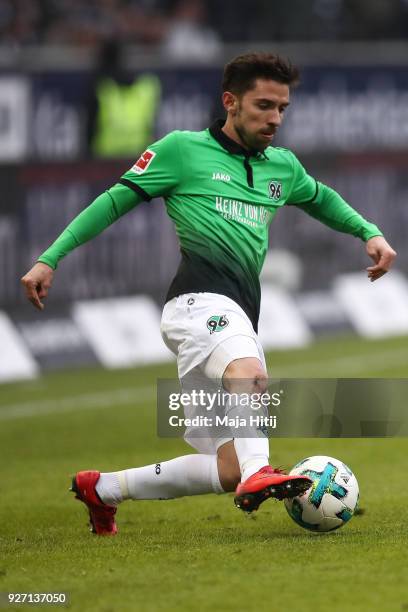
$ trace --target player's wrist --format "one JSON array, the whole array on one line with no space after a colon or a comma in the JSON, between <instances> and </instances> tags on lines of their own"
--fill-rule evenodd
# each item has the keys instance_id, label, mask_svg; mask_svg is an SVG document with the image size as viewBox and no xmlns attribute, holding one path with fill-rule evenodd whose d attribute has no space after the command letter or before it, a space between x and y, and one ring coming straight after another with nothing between
<instances>
[{"instance_id":1,"label":"player's wrist","mask_svg":"<svg viewBox=\"0 0 408 612\"><path fill-rule=\"evenodd\" d=\"M56 270L58 263L58 262L46 256L42 255L37 259L36 263L39 263L44 264L48 266L53 270Z\"/></svg>"},{"instance_id":2,"label":"player's wrist","mask_svg":"<svg viewBox=\"0 0 408 612\"><path fill-rule=\"evenodd\" d=\"M363 227L361 231L361 237L363 241L367 243L371 239L376 237L380 237L384 238L383 234L382 233L374 224L370 224L370 227Z\"/></svg>"}]
</instances>

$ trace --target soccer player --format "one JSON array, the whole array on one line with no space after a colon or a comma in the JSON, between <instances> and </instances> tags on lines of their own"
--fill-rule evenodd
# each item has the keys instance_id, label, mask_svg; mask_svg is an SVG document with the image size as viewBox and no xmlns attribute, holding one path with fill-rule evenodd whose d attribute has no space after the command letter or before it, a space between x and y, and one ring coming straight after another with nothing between
<instances>
[{"instance_id":1,"label":"soccer player","mask_svg":"<svg viewBox=\"0 0 408 612\"><path fill-rule=\"evenodd\" d=\"M367 269L369 279L374 282L389 270L396 255L378 228L355 211L334 190L310 177L291 151L270 146L289 104L290 90L298 81L298 71L289 61L272 54L252 53L235 58L224 69L222 100L227 116L201 132L175 131L150 146L116 184L101 195L75 218L22 279L28 299L40 310L51 286L54 272L59 261L73 249L94 237L142 201L162 196L179 238L182 261L168 292L163 312L161 329L164 341L177 356L178 373L183 387L190 388L197 380L218 382L234 398L225 409L230 418L241 416L242 379L248 381L247 390L252 393L266 388L267 374L263 352L257 337L260 296L259 276L267 249L268 227L278 209L288 204L297 206L331 228L360 238L373 262ZM199 452L156 464L108 473L81 471L73 478L73 487L78 499L88 506L92 531L102 535L116 534L115 514L118 505L126 499L164 499L215 492L236 491L235 504L250 513L269 497L294 497L311 486L308 477L289 476L269 466L269 440L261 431L255 430L245 437L234 437L228 429L202 438L192 426L186 429L185 440ZM188 416L195 414L189 407Z\"/></svg>"}]
</instances>

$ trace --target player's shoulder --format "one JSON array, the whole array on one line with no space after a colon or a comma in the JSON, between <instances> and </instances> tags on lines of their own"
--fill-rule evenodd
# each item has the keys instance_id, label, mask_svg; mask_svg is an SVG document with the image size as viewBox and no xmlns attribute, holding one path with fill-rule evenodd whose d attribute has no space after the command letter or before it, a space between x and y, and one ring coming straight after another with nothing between
<instances>
[{"instance_id":1,"label":"player's shoulder","mask_svg":"<svg viewBox=\"0 0 408 612\"><path fill-rule=\"evenodd\" d=\"M159 140L154 143L155 146L163 148L167 148L170 146L174 145L185 148L186 146L210 141L208 130L197 131L179 130L173 130L165 135Z\"/></svg>"},{"instance_id":2,"label":"player's shoulder","mask_svg":"<svg viewBox=\"0 0 408 612\"><path fill-rule=\"evenodd\" d=\"M210 137L208 129L205 129L200 131L180 130L176 130L170 133L174 135L174 136L179 142L186 143L193 143L206 142L210 141Z\"/></svg>"},{"instance_id":3,"label":"player's shoulder","mask_svg":"<svg viewBox=\"0 0 408 612\"><path fill-rule=\"evenodd\" d=\"M298 159L294 153L289 149L283 147L271 146L264 151L266 155L269 160L269 162L275 165L278 164L287 168L293 171L300 163Z\"/></svg>"},{"instance_id":4,"label":"player's shoulder","mask_svg":"<svg viewBox=\"0 0 408 612\"><path fill-rule=\"evenodd\" d=\"M289 149L283 147L271 146L266 148L265 152L268 158L273 159L277 159L286 160L291 163L293 163L293 159L296 158L295 154Z\"/></svg>"}]
</instances>

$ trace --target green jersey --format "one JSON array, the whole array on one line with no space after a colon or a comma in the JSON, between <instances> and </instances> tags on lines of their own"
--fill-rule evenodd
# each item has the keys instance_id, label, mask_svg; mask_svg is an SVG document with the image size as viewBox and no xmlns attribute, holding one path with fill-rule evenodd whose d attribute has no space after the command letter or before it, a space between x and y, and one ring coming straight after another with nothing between
<instances>
[{"instance_id":1,"label":"green jersey","mask_svg":"<svg viewBox=\"0 0 408 612\"><path fill-rule=\"evenodd\" d=\"M120 181L131 188L142 189L144 197L164 196L168 214L174 223L180 243L182 259L178 272L169 290L168 299L184 293L206 291L226 295L241 305L256 329L259 314L260 298L259 276L268 247L269 225L278 210L286 204L312 205L318 195L319 185L304 169L293 153L283 148L269 147L262 153L251 153L226 136L222 130L222 122L216 122L211 128L200 132L173 132L147 150L131 170ZM360 226L360 230L366 223L361 218Z\"/></svg>"},{"instance_id":2,"label":"green jersey","mask_svg":"<svg viewBox=\"0 0 408 612\"><path fill-rule=\"evenodd\" d=\"M100 231L139 202L160 196L164 198L168 214L174 223L180 244L182 260L168 293L167 300L184 293L197 292L211 292L228 296L240 305L247 314L256 330L259 316L260 300L259 276L268 247L268 227L278 209L289 204L296 205L336 230L347 232L366 240L381 233L376 226L368 222L354 210L335 192L308 175L293 153L283 148L269 147L262 153L248 151L232 140L222 130L223 121L219 121L202 132L175 131L149 147L129 171L122 176L120 183L126 191L126 197L115 187L109 191L113 209L105 202L97 207L99 212L82 213L39 260L55 267L56 261L70 249L69 242L75 239L72 248ZM92 222L94 227L87 232L86 223ZM133 201L129 195L129 188L133 196Z\"/></svg>"}]
</instances>

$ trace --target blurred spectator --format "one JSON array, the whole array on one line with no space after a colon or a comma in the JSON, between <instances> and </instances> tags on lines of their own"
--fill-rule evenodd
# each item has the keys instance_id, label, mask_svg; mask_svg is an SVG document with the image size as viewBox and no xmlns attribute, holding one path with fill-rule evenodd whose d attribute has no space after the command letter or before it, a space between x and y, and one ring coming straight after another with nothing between
<instances>
[{"instance_id":1,"label":"blurred spectator","mask_svg":"<svg viewBox=\"0 0 408 612\"><path fill-rule=\"evenodd\" d=\"M9 46L14 46L39 43L41 38L43 13L42 8L38 0L1 0L0 5L0 42Z\"/></svg>"},{"instance_id":2,"label":"blurred spectator","mask_svg":"<svg viewBox=\"0 0 408 612\"><path fill-rule=\"evenodd\" d=\"M0 44L12 47L46 43L98 47L103 41L114 37L125 43L159 46L173 57L211 58L218 52L221 42L244 42L328 40L359 40L405 38L408 32L408 0L264 0L225 0L221 3L215 0L104 0L0 0Z\"/></svg>"},{"instance_id":3,"label":"blurred spectator","mask_svg":"<svg viewBox=\"0 0 408 612\"><path fill-rule=\"evenodd\" d=\"M170 25L164 38L162 50L167 57L178 59L208 60L217 56L221 49L221 42L218 35L215 30L209 27L206 22L206 9L203 0L179 0L176 4L171 15Z\"/></svg>"},{"instance_id":4,"label":"blurred spectator","mask_svg":"<svg viewBox=\"0 0 408 612\"><path fill-rule=\"evenodd\" d=\"M312 0L308 2L301 0L287 0L283 3L264 0L252 0L252 13L253 17L248 24L249 40L263 40L282 41L291 40L302 41L336 39L341 38L342 26L342 20L343 0Z\"/></svg>"},{"instance_id":5,"label":"blurred spectator","mask_svg":"<svg viewBox=\"0 0 408 612\"><path fill-rule=\"evenodd\" d=\"M333 0L286 0L282 2L267 0L252 0L248 9L248 2L239 1L219 3L215 0L209 0L209 13L212 18L212 24L220 33L223 40L227 42L246 41L303 41L336 40L367 40L381 38L396 38L406 36L408 19L407 10L408 0Z\"/></svg>"},{"instance_id":6,"label":"blurred spectator","mask_svg":"<svg viewBox=\"0 0 408 612\"><path fill-rule=\"evenodd\" d=\"M347 26L347 37L351 39L385 39L402 37L406 31L406 22L407 16L404 10L404 0L360 0L344 0L348 19Z\"/></svg>"},{"instance_id":7,"label":"blurred spectator","mask_svg":"<svg viewBox=\"0 0 408 612\"><path fill-rule=\"evenodd\" d=\"M167 30L168 24L168 4L170 3L165 0L130 0L122 9L120 17L120 35L122 41L134 44L155 45L160 44Z\"/></svg>"},{"instance_id":8,"label":"blurred spectator","mask_svg":"<svg viewBox=\"0 0 408 612\"><path fill-rule=\"evenodd\" d=\"M131 78L121 70L121 48L119 43L115 39L104 42L101 47L97 69L92 82L88 105L88 151L91 155L102 158L127 157L132 158L138 153L143 151L149 142L153 141L153 128L155 116L160 100L160 82L157 76L150 74L142 74L136 79Z\"/></svg>"}]
</instances>

